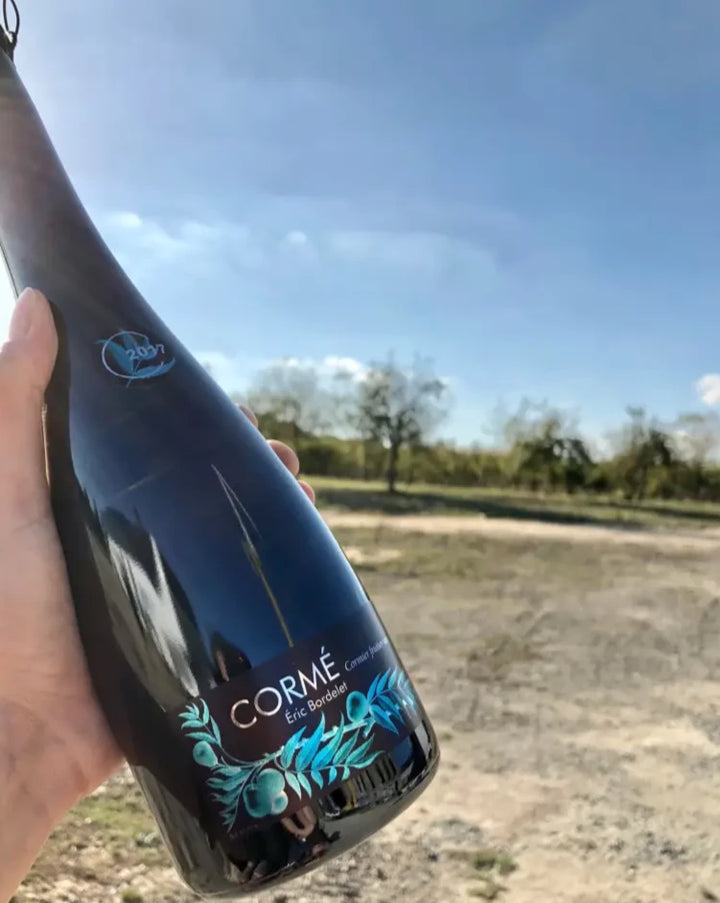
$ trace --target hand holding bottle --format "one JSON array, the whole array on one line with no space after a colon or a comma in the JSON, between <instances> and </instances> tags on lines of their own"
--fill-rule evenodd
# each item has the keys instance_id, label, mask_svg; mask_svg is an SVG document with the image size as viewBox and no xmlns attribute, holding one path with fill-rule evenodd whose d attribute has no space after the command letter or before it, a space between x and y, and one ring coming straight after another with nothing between
<instances>
[{"instance_id":1,"label":"hand holding bottle","mask_svg":"<svg viewBox=\"0 0 720 903\"><path fill-rule=\"evenodd\" d=\"M16 306L8 340L0 352L0 864L0 903L6 902L32 863L52 828L71 806L102 783L121 764L121 757L93 693L77 631L64 560L50 509L41 421L43 397L56 355L57 339L49 306L41 293L26 289ZM297 475L299 464L295 453L282 443L271 441L272 448L290 471ZM311 487L301 484L310 498L314 498Z\"/></svg>"}]
</instances>

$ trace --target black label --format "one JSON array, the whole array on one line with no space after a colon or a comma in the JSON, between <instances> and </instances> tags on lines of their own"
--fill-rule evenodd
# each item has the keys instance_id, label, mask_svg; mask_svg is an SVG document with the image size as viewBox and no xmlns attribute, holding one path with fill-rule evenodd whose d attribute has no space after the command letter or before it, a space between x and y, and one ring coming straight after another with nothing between
<instances>
[{"instance_id":1,"label":"black label","mask_svg":"<svg viewBox=\"0 0 720 903\"><path fill-rule=\"evenodd\" d=\"M230 834L268 819L288 816L367 767L409 735L420 722L419 702L373 609L369 607L314 638L210 691L205 698L195 698L176 716L194 762L193 766L210 814Z\"/></svg>"}]
</instances>

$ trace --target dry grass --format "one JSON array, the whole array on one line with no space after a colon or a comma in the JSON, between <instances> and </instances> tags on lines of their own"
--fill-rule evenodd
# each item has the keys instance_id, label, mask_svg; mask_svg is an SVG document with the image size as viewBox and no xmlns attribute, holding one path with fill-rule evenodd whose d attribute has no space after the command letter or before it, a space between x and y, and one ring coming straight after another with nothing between
<instances>
[{"instance_id":1,"label":"dry grass","mask_svg":"<svg viewBox=\"0 0 720 903\"><path fill-rule=\"evenodd\" d=\"M380 512L391 515L406 514L430 514L481 515L491 518L507 518L582 525L609 524L631 528L675 527L698 528L720 525L720 504L707 502L653 500L637 503L610 496L553 494L536 494L520 490L418 484L400 487L398 492L390 495L382 483L375 481L364 481L310 476L320 507L349 511Z\"/></svg>"},{"instance_id":2,"label":"dry grass","mask_svg":"<svg viewBox=\"0 0 720 903\"><path fill-rule=\"evenodd\" d=\"M580 592L597 581L599 574L610 571L617 575L636 575L640 569L651 568L658 562L686 565L693 561L703 562L703 558L691 549L676 549L660 553L651 546L628 549L624 545L612 546L560 541L548 542L530 537L505 538L468 534L441 534L405 532L381 527L376 530L336 528L334 532L342 546L362 550L366 554L357 563L358 570L407 578L476 581L482 581L484 590L493 584L499 585L524 579L534 582L557 581L565 585L572 583ZM383 555L373 555L373 550L383 550Z\"/></svg>"}]
</instances>

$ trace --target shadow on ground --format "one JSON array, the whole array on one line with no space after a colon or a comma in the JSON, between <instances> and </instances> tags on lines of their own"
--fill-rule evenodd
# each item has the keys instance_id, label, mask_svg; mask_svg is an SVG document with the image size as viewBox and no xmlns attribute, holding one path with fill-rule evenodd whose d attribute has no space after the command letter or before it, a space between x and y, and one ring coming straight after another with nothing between
<instances>
[{"instance_id":1,"label":"shadow on ground","mask_svg":"<svg viewBox=\"0 0 720 903\"><path fill-rule=\"evenodd\" d=\"M389 515L428 514L474 514L492 518L506 518L539 521L549 523L577 525L598 525L616 529L633 530L647 529L647 524L632 518L633 507L618 505L605 505L617 509L619 520L571 511L565 511L560 507L542 507L536 499L526 500L521 497L470 498L431 492L408 492L398 491L393 494L382 491L341 487L321 487L317 489L318 504L322 507L331 507L356 512L380 512ZM667 515L671 512L658 508L659 513ZM584 501L584 505L593 506Z\"/></svg>"},{"instance_id":2,"label":"shadow on ground","mask_svg":"<svg viewBox=\"0 0 720 903\"><path fill-rule=\"evenodd\" d=\"M655 515L666 518L670 517L674 519L694 521L700 523L720 525L720 510L713 510L709 508L698 510L698 509L648 504L644 502L641 509L643 513ZM582 505L592 508L602 508L608 511L612 510L623 516L633 513L636 509L630 504L620 501L584 499Z\"/></svg>"}]
</instances>

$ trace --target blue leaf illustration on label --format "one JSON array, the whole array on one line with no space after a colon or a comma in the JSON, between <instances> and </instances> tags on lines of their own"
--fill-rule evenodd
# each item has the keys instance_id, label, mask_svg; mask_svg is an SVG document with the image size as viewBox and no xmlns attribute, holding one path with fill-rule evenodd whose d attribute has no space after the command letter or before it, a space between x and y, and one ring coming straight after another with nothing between
<instances>
[{"instance_id":1,"label":"blue leaf illustration on label","mask_svg":"<svg viewBox=\"0 0 720 903\"><path fill-rule=\"evenodd\" d=\"M133 331L119 331L109 338L97 342L101 347L101 358L103 365L108 372L126 381L128 386L138 380L148 380L165 374L175 366L176 360L168 354L164 343L155 343L146 335Z\"/></svg>"},{"instance_id":2,"label":"blue leaf illustration on label","mask_svg":"<svg viewBox=\"0 0 720 903\"><path fill-rule=\"evenodd\" d=\"M392 647L379 621L368 631L367 612L359 612L313 640L210 691L205 698L194 698L177 715L180 732L192 744L191 752L211 815L231 834L262 819L292 814L365 771L384 762L385 775L393 768L391 751L408 736L420 721L419 706L409 678L399 666Z\"/></svg>"}]
</instances>

